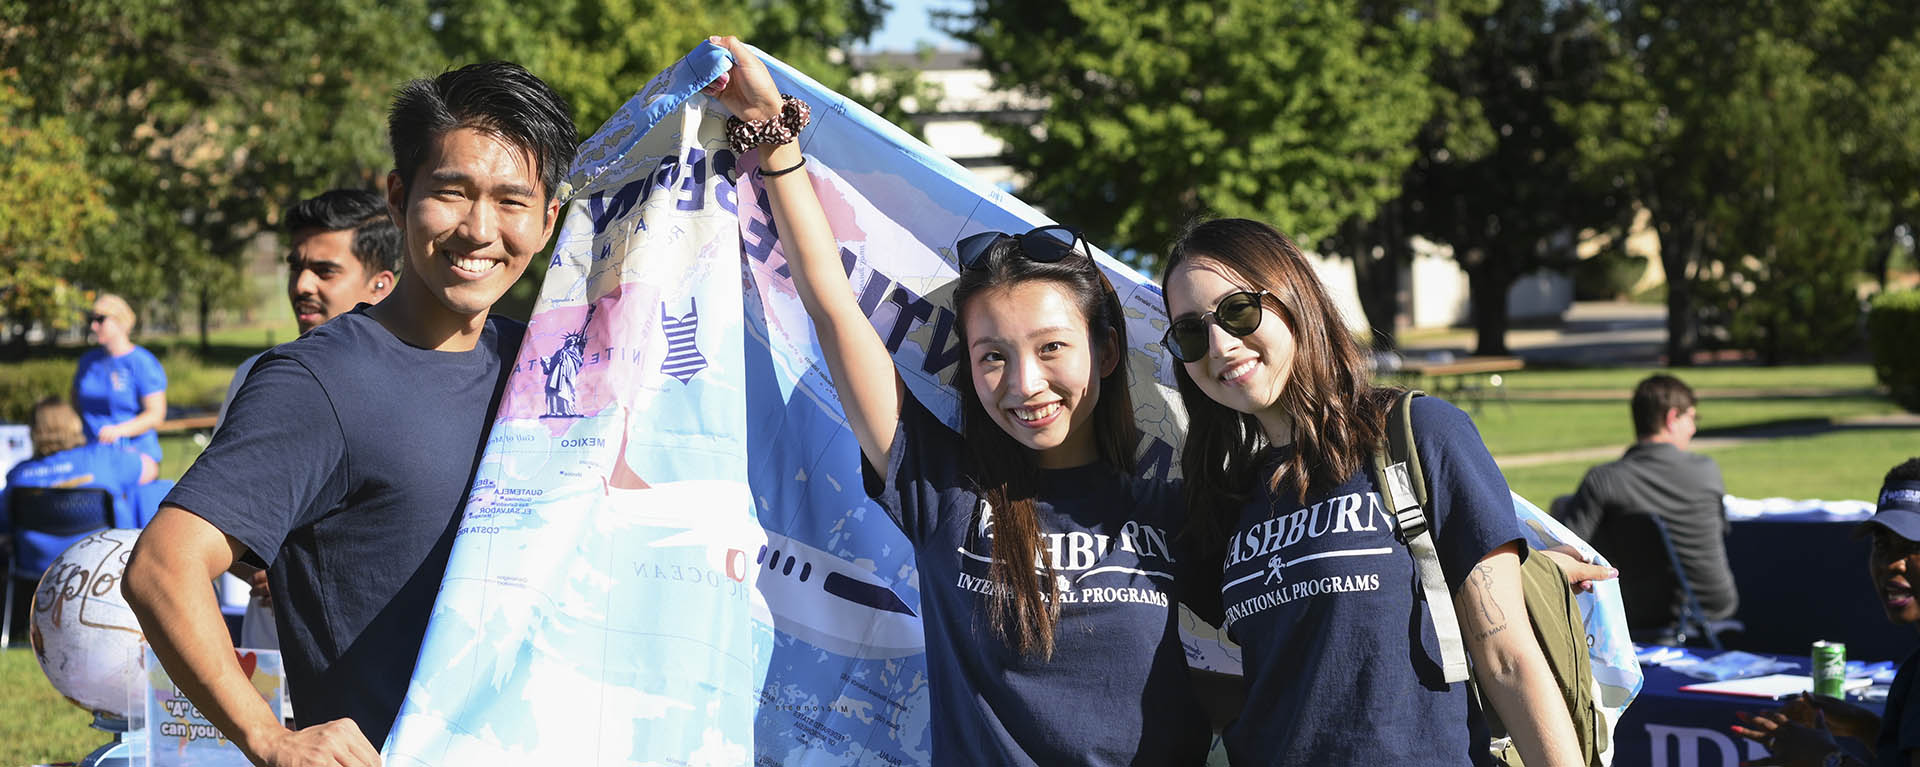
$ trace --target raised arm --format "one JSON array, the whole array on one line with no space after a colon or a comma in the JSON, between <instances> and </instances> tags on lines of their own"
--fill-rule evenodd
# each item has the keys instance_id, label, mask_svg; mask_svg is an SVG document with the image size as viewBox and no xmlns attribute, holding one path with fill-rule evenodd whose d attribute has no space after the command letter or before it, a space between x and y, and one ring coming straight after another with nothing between
<instances>
[{"instance_id":1,"label":"raised arm","mask_svg":"<svg viewBox=\"0 0 1920 767\"><path fill-rule=\"evenodd\" d=\"M841 403L866 460L878 470L886 471L905 389L884 344L860 308L839 259L838 247L805 169L764 178L765 191L771 201L780 242L799 295L811 319ZM782 107L781 95L763 63L735 37L711 38L734 56L735 64L718 99L741 120L777 118ZM777 171L798 166L804 158L797 142L773 146L763 145L758 149L761 169Z\"/></svg>"},{"instance_id":2,"label":"raised arm","mask_svg":"<svg viewBox=\"0 0 1920 767\"><path fill-rule=\"evenodd\" d=\"M1526 765L1580 767L1578 738L1557 683L1533 634L1522 592L1518 543L1510 543L1494 550L1477 564L1454 599L1464 641L1474 663L1479 689L1511 733Z\"/></svg>"},{"instance_id":3,"label":"raised arm","mask_svg":"<svg viewBox=\"0 0 1920 767\"><path fill-rule=\"evenodd\" d=\"M175 683L199 709L257 765L340 765L362 767L380 764L378 754L351 719L344 719L290 732L275 715L240 668L211 582L247 552L244 546L203 519L179 507L165 504L137 541L122 584L123 595L136 614L146 638Z\"/></svg>"}]
</instances>

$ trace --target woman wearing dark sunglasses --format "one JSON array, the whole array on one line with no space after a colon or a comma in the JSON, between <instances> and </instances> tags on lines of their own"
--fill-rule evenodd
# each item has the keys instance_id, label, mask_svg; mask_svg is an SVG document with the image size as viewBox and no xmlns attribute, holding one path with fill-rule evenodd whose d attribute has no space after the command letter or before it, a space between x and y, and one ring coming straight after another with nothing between
<instances>
[{"instance_id":1,"label":"woman wearing dark sunglasses","mask_svg":"<svg viewBox=\"0 0 1920 767\"><path fill-rule=\"evenodd\" d=\"M1176 623L1171 536L1181 524L1174 488L1131 478L1137 438L1128 397L1124 326L1120 304L1076 233L1061 226L1020 233L981 232L955 243L959 275L952 298L964 351L954 385L961 395L963 431L957 435L914 399L854 295L824 214L793 143L760 143L758 163L797 290L810 316L848 422L862 450L866 487L915 546L927 646L934 765L1164 765L1201 763L1209 743L1208 726L1192 693ZM782 99L761 64L729 38L736 64L718 99L748 125L782 114Z\"/></svg>"},{"instance_id":2,"label":"woman wearing dark sunglasses","mask_svg":"<svg viewBox=\"0 0 1920 767\"><path fill-rule=\"evenodd\" d=\"M1285 235L1259 222L1234 219L1200 223L1181 237L1169 254L1163 283L1170 325L1162 343L1180 363L1175 373L1190 419L1182 459L1192 535L1209 576L1218 573L1217 602L1193 608L1241 644L1248 687L1245 707L1224 738L1235 765L1490 765L1486 722L1464 683L1445 684L1412 559L1364 466L1384 438L1385 414L1399 392L1372 386L1358 345L1304 256ZM1414 401L1413 422L1423 466L1435 496L1429 502L1441 561L1481 694L1506 723L1527 765L1579 765L1578 743L1559 690L1531 632L1519 586L1522 540L1506 484L1465 413L1428 396Z\"/></svg>"},{"instance_id":3,"label":"woman wearing dark sunglasses","mask_svg":"<svg viewBox=\"0 0 1920 767\"><path fill-rule=\"evenodd\" d=\"M137 318L127 302L115 294L100 294L87 320L98 345L79 359L72 385L74 406L83 419L89 439L102 444L122 443L147 455L157 462L163 459L156 428L165 418L167 375L154 354L130 340Z\"/></svg>"}]
</instances>

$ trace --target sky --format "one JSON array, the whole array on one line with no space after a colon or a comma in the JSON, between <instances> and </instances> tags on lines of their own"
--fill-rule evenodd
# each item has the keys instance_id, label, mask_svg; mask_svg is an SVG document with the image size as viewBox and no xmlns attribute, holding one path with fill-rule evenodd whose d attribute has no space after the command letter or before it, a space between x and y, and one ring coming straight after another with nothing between
<instances>
[{"instance_id":1,"label":"sky","mask_svg":"<svg viewBox=\"0 0 1920 767\"><path fill-rule=\"evenodd\" d=\"M953 0L890 0L891 7L881 27L867 44L858 48L863 52L884 51L914 51L922 41L942 49L960 49L965 45L934 28L929 12L934 9L963 10L969 6L968 2Z\"/></svg>"}]
</instances>

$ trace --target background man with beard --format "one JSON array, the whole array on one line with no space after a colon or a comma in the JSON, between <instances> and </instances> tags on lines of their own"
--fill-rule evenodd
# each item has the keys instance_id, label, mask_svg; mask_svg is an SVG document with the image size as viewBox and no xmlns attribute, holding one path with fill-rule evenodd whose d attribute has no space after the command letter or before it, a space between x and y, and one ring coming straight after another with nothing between
<instances>
[{"instance_id":1,"label":"background man with beard","mask_svg":"<svg viewBox=\"0 0 1920 767\"><path fill-rule=\"evenodd\" d=\"M302 336L341 313L363 304L377 304L392 291L400 264L400 235L381 196L367 190L335 189L293 205L284 213L284 227L292 241L287 257L287 294ZM223 579L223 601L233 605L245 598L247 611L242 623L240 646L258 649L279 648L265 570L258 570L251 579L251 595L246 594L249 585ZM225 421L227 410L262 351L242 362L234 373L215 426L216 433Z\"/></svg>"}]
</instances>

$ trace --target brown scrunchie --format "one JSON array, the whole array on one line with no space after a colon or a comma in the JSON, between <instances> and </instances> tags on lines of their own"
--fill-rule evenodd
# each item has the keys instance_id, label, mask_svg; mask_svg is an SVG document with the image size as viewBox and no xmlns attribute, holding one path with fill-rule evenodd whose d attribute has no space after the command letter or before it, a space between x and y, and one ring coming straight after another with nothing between
<instances>
[{"instance_id":1,"label":"brown scrunchie","mask_svg":"<svg viewBox=\"0 0 1920 767\"><path fill-rule=\"evenodd\" d=\"M795 140L800 132L810 122L810 109L807 103L791 95L782 94L783 104L780 114L775 117L756 120L743 120L738 117L728 117L726 124L729 145L736 154L744 154L747 150L763 144L778 145L789 143Z\"/></svg>"}]
</instances>

